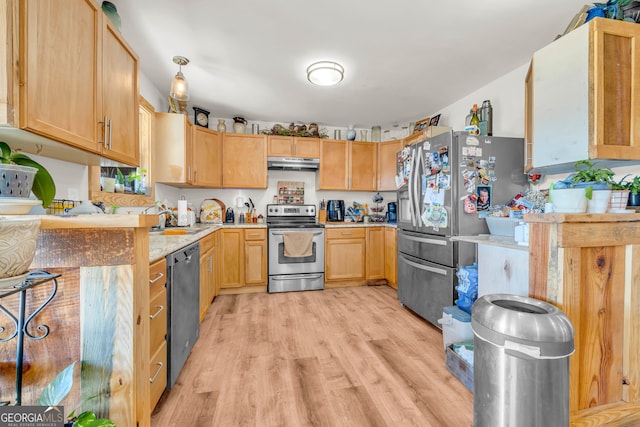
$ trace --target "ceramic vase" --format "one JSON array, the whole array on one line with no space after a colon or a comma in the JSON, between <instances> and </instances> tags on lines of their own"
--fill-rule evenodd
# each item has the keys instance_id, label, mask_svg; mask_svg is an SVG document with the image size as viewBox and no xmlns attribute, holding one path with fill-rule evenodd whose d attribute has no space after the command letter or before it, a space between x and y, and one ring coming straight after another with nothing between
<instances>
[{"instance_id":1,"label":"ceramic vase","mask_svg":"<svg viewBox=\"0 0 640 427\"><path fill-rule=\"evenodd\" d=\"M367 141L367 130L360 130L361 137L360 140L363 141Z\"/></svg>"},{"instance_id":2,"label":"ceramic vase","mask_svg":"<svg viewBox=\"0 0 640 427\"><path fill-rule=\"evenodd\" d=\"M217 128L218 132L226 132L226 124L224 119L218 119L218 121Z\"/></svg>"},{"instance_id":3,"label":"ceramic vase","mask_svg":"<svg viewBox=\"0 0 640 427\"><path fill-rule=\"evenodd\" d=\"M356 137L356 132L352 124L348 126L347 135L347 140L352 141L354 141Z\"/></svg>"},{"instance_id":4,"label":"ceramic vase","mask_svg":"<svg viewBox=\"0 0 640 427\"><path fill-rule=\"evenodd\" d=\"M241 122L234 122L233 125L234 133L246 133L246 124Z\"/></svg>"},{"instance_id":5,"label":"ceramic vase","mask_svg":"<svg viewBox=\"0 0 640 427\"><path fill-rule=\"evenodd\" d=\"M376 142L381 142L381 126L373 126L371 129L371 141Z\"/></svg>"}]
</instances>

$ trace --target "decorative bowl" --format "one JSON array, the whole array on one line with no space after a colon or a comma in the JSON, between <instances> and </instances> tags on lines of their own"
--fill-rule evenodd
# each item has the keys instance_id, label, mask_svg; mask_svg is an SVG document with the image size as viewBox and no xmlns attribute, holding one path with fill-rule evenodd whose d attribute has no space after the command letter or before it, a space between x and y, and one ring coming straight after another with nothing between
<instances>
[{"instance_id":1,"label":"decorative bowl","mask_svg":"<svg viewBox=\"0 0 640 427\"><path fill-rule=\"evenodd\" d=\"M0 279L22 275L27 271L35 255L40 225L40 218L18 217L12 218L0 217Z\"/></svg>"}]
</instances>

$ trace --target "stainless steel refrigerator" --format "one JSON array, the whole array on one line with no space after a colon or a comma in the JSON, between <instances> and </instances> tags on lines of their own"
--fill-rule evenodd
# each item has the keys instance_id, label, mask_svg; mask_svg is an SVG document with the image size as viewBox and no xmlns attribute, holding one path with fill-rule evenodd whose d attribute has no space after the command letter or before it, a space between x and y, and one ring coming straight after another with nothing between
<instances>
[{"instance_id":1,"label":"stainless steel refrigerator","mask_svg":"<svg viewBox=\"0 0 640 427\"><path fill-rule=\"evenodd\" d=\"M451 131L409 147L398 153L398 168L405 178L405 184L398 189L398 297L402 304L438 327L437 320L442 317L443 308L454 304L457 279L455 274L458 267L472 264L475 259L475 244L450 240L452 236L488 233L484 216L494 207L507 204L517 194L527 190L527 178L524 172L524 139L487 136L472 136L464 132Z\"/></svg>"}]
</instances>

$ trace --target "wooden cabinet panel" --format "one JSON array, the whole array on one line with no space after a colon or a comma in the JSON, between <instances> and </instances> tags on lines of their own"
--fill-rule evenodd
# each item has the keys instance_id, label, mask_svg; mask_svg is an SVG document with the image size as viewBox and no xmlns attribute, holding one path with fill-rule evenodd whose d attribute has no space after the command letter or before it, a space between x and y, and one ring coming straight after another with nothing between
<instances>
[{"instance_id":1,"label":"wooden cabinet panel","mask_svg":"<svg viewBox=\"0 0 640 427\"><path fill-rule=\"evenodd\" d=\"M396 171L396 153L402 149L402 140L395 140L391 141L381 142L377 144L377 191L396 191L396 185L395 181Z\"/></svg>"},{"instance_id":2,"label":"wooden cabinet panel","mask_svg":"<svg viewBox=\"0 0 640 427\"><path fill-rule=\"evenodd\" d=\"M217 275L215 261L217 241L217 237L214 232L200 239L200 321L202 321L215 295L215 289L216 285L215 280L216 273Z\"/></svg>"},{"instance_id":3,"label":"wooden cabinet panel","mask_svg":"<svg viewBox=\"0 0 640 427\"><path fill-rule=\"evenodd\" d=\"M325 190L348 190L349 158L349 148L348 141L323 139L320 144L320 157L319 180L318 184L320 189Z\"/></svg>"},{"instance_id":4,"label":"wooden cabinet panel","mask_svg":"<svg viewBox=\"0 0 640 427\"><path fill-rule=\"evenodd\" d=\"M21 2L21 32L19 126L34 132L92 152L100 152L99 143L102 139L102 126L98 123L101 112L101 39L102 11L94 0L64 2L64 7L55 2L32 0Z\"/></svg>"},{"instance_id":5,"label":"wooden cabinet panel","mask_svg":"<svg viewBox=\"0 0 640 427\"><path fill-rule=\"evenodd\" d=\"M223 172L222 183L225 188L267 188L267 147L265 135L236 134L224 133L222 139L222 146Z\"/></svg>"},{"instance_id":6,"label":"wooden cabinet panel","mask_svg":"<svg viewBox=\"0 0 640 427\"><path fill-rule=\"evenodd\" d=\"M531 138L532 166L552 173L572 171L575 162L584 159L601 159L611 166L621 166L612 162L624 160L640 160L640 94L640 29L636 24L612 19L596 18L534 53L531 72L526 76L527 106L532 105L531 112L527 111L527 138Z\"/></svg>"},{"instance_id":7,"label":"wooden cabinet panel","mask_svg":"<svg viewBox=\"0 0 640 427\"><path fill-rule=\"evenodd\" d=\"M139 129L138 113L139 107L139 68L137 56L127 45L111 22L106 17L103 21L103 52L102 71L103 75L102 118L106 117L110 120L108 143L103 149L103 156L123 163L136 166L140 164Z\"/></svg>"},{"instance_id":8,"label":"wooden cabinet panel","mask_svg":"<svg viewBox=\"0 0 640 427\"><path fill-rule=\"evenodd\" d=\"M245 285L261 285L267 283L267 245L266 241L253 241L249 240L245 242Z\"/></svg>"},{"instance_id":9,"label":"wooden cabinet panel","mask_svg":"<svg viewBox=\"0 0 640 427\"><path fill-rule=\"evenodd\" d=\"M383 227L372 227L366 229L366 280L385 279L385 235Z\"/></svg>"},{"instance_id":10,"label":"wooden cabinet panel","mask_svg":"<svg viewBox=\"0 0 640 427\"><path fill-rule=\"evenodd\" d=\"M19 127L64 143L131 166L138 166L140 158L138 127L139 69L137 57L103 13L98 4L90 0L77 0L65 2L63 7L57 3L32 0L21 2L20 23L21 50L20 54Z\"/></svg>"},{"instance_id":11,"label":"wooden cabinet panel","mask_svg":"<svg viewBox=\"0 0 640 427\"><path fill-rule=\"evenodd\" d=\"M281 157L310 158L320 158L320 138L297 137L272 135L268 137L268 156Z\"/></svg>"},{"instance_id":12,"label":"wooden cabinet panel","mask_svg":"<svg viewBox=\"0 0 640 427\"><path fill-rule=\"evenodd\" d=\"M195 186L208 187L221 187L222 183L222 161L221 138L220 133L198 126L194 126L194 132L191 157L191 163L193 171L193 177L192 182Z\"/></svg>"},{"instance_id":13,"label":"wooden cabinet panel","mask_svg":"<svg viewBox=\"0 0 640 427\"><path fill-rule=\"evenodd\" d=\"M375 191L377 183L377 143L336 140L321 140L320 146L321 152L320 157L319 180L318 185L320 190L344 190Z\"/></svg>"},{"instance_id":14,"label":"wooden cabinet panel","mask_svg":"<svg viewBox=\"0 0 640 427\"><path fill-rule=\"evenodd\" d=\"M163 258L150 265L149 270L149 342L150 390L150 412L154 409L160 397L166 386L167 373L166 369L167 353L166 341L167 323L166 264L166 260Z\"/></svg>"},{"instance_id":15,"label":"wooden cabinet panel","mask_svg":"<svg viewBox=\"0 0 640 427\"><path fill-rule=\"evenodd\" d=\"M640 334L634 332L640 327L640 297L637 280L640 275L640 215L618 215L612 214L590 215L546 214L542 215L524 215L530 227L530 248L537 249L529 251L529 296L554 304L567 315L574 328L575 353L570 357L569 404L571 425L639 425L640 388L637 383L640 373Z\"/></svg>"},{"instance_id":16,"label":"wooden cabinet panel","mask_svg":"<svg viewBox=\"0 0 640 427\"><path fill-rule=\"evenodd\" d=\"M235 288L242 287L244 283L244 241L242 229L223 229L221 232L221 249L220 268L221 274L220 278L221 282L221 288Z\"/></svg>"},{"instance_id":17,"label":"wooden cabinet panel","mask_svg":"<svg viewBox=\"0 0 640 427\"><path fill-rule=\"evenodd\" d=\"M310 138L296 137L294 140L294 157L303 158L320 158L320 139L316 138Z\"/></svg>"},{"instance_id":18,"label":"wooden cabinet panel","mask_svg":"<svg viewBox=\"0 0 640 427\"><path fill-rule=\"evenodd\" d=\"M154 169L156 182L167 184L184 184L191 183L191 168L190 162L193 127L186 115L169 113L156 113L156 140L154 146Z\"/></svg>"},{"instance_id":19,"label":"wooden cabinet panel","mask_svg":"<svg viewBox=\"0 0 640 427\"><path fill-rule=\"evenodd\" d=\"M384 274L387 281L390 286L397 289L397 237L397 229L389 227L385 227L384 232L385 236L384 241Z\"/></svg>"},{"instance_id":20,"label":"wooden cabinet panel","mask_svg":"<svg viewBox=\"0 0 640 427\"><path fill-rule=\"evenodd\" d=\"M329 281L360 280L365 278L366 233L364 228L337 228L335 229L327 229L325 235L325 279Z\"/></svg>"},{"instance_id":21,"label":"wooden cabinet panel","mask_svg":"<svg viewBox=\"0 0 640 427\"><path fill-rule=\"evenodd\" d=\"M360 191L375 191L377 184L377 147L376 143L350 141L350 176L351 178L350 189Z\"/></svg>"},{"instance_id":22,"label":"wooden cabinet panel","mask_svg":"<svg viewBox=\"0 0 640 427\"><path fill-rule=\"evenodd\" d=\"M167 352L166 341L157 350L152 357L150 362L150 375L149 379L150 383L150 401L151 411L155 408L167 385Z\"/></svg>"}]
</instances>

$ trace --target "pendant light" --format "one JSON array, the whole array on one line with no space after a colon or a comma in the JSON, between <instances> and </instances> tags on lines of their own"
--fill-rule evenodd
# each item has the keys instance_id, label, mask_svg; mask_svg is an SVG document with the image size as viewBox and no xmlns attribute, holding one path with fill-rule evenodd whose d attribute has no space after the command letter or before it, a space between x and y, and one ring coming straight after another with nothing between
<instances>
[{"instance_id":1,"label":"pendant light","mask_svg":"<svg viewBox=\"0 0 640 427\"><path fill-rule=\"evenodd\" d=\"M172 80L171 85L170 92L169 96L174 99L178 101L185 101L185 102L189 100L189 93L188 84L184 76L181 71L181 66L185 66L190 62L187 58L180 56L174 56L172 61L180 66L179 70Z\"/></svg>"},{"instance_id":2,"label":"pendant light","mask_svg":"<svg viewBox=\"0 0 640 427\"><path fill-rule=\"evenodd\" d=\"M307 78L312 84L323 86L332 86L337 84L343 80L344 74L344 68L338 63L331 61L322 61L311 64L307 69Z\"/></svg>"}]
</instances>

